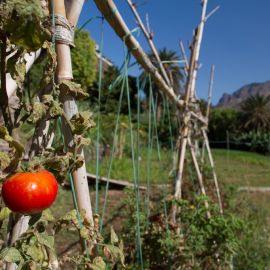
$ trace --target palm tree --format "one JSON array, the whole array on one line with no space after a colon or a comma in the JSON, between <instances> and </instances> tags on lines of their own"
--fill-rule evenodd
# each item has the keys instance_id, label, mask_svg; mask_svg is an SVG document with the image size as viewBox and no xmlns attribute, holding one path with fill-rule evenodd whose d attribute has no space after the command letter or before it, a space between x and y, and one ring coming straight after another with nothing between
<instances>
[{"instance_id":1,"label":"palm tree","mask_svg":"<svg viewBox=\"0 0 270 270\"><path fill-rule=\"evenodd\" d=\"M179 62L180 58L175 51L169 50L166 48L162 48L164 49L159 50L159 55L160 59L163 64L165 70L172 84L172 86L176 94L179 95L181 90L181 86L180 82L183 81L184 76L183 75ZM159 123L161 117L162 111L163 98L162 93L157 85L153 82L152 88L153 90L153 95L156 100L156 118ZM152 53L148 53L148 56L153 64L162 75L158 61L156 59L155 55ZM147 96L148 98L149 96L149 84L147 84L144 90ZM142 77L148 76L144 73L143 72Z\"/></svg>"},{"instance_id":2,"label":"palm tree","mask_svg":"<svg viewBox=\"0 0 270 270\"><path fill-rule=\"evenodd\" d=\"M159 55L160 59L163 64L165 70L168 75L169 78L172 83L172 87L173 87L176 94L179 94L180 88L180 81L183 80L183 75L181 71L180 64L179 65L180 58L175 51L169 50L165 48L159 50ZM162 74L160 70L159 64L156 59L153 53L149 53L148 56L153 64L160 72Z\"/></svg>"},{"instance_id":3,"label":"palm tree","mask_svg":"<svg viewBox=\"0 0 270 270\"><path fill-rule=\"evenodd\" d=\"M258 94L254 96L251 96L244 101L242 102L241 107L243 117L244 127L246 129L252 129L256 131L257 132L268 130L270 129L270 96L263 96Z\"/></svg>"}]
</instances>

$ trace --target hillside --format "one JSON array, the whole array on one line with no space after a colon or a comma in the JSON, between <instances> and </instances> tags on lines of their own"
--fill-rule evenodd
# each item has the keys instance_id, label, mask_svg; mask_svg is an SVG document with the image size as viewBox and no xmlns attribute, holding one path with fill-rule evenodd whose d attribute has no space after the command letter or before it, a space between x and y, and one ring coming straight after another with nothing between
<instances>
[{"instance_id":1,"label":"hillside","mask_svg":"<svg viewBox=\"0 0 270 270\"><path fill-rule=\"evenodd\" d=\"M243 101L250 96L255 95L257 94L266 96L270 95L270 81L266 81L268 82L260 83L254 83L246 85L242 87L236 91L231 94L224 93L217 105L217 107L225 108L229 107L234 108L239 108L241 102Z\"/></svg>"}]
</instances>

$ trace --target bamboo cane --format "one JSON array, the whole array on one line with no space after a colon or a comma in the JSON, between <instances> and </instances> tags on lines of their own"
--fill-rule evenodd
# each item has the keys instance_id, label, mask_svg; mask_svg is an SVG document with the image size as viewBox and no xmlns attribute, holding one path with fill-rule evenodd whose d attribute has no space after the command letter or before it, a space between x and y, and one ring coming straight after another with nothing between
<instances>
[{"instance_id":1,"label":"bamboo cane","mask_svg":"<svg viewBox=\"0 0 270 270\"><path fill-rule=\"evenodd\" d=\"M78 203L79 210L84 210L86 213L86 217L89 222L93 223L93 218L92 211L89 188L87 180L85 161L82 166L78 169L72 173L77 201ZM57 64L56 78L58 82L69 79L73 78L71 61L70 46L66 44L62 44L57 42L56 45L57 60L58 66ZM82 6L84 1L67 1L68 5L67 14L65 9L64 0L55 1L55 8L54 13L67 17L71 25L76 25L79 15ZM75 99L73 96L62 93L60 95L61 100L63 103L63 108L67 118L68 119L72 118L78 111ZM73 145L73 137L70 129L67 123L63 119L63 130L65 141L65 143L68 148ZM84 154L82 149L78 154L84 159ZM72 13L74 9L77 13L76 16Z\"/></svg>"},{"instance_id":2,"label":"bamboo cane","mask_svg":"<svg viewBox=\"0 0 270 270\"><path fill-rule=\"evenodd\" d=\"M182 40L181 42L180 40L179 45L181 50L182 56L184 60L184 65L185 63L184 67L185 75L187 76L188 74L189 66L187 58L184 47Z\"/></svg>"},{"instance_id":3,"label":"bamboo cane","mask_svg":"<svg viewBox=\"0 0 270 270\"><path fill-rule=\"evenodd\" d=\"M190 131L189 123L191 114L189 108L189 104L192 98L194 98L195 90L194 92L196 81L196 76L194 76L199 55L199 48L201 43L203 31L196 30L193 39L192 48L190 57L189 64L186 63L186 70L188 71L184 99L184 104L185 110L183 116L182 127L180 131L181 139L180 144L178 150L178 161L176 171L175 187L175 191L174 195L176 199L179 199L181 195L182 189L183 169L186 152L186 147L188 142L188 138ZM205 16L207 4L207 1L203 0L202 14L201 18L203 19ZM172 220L175 221L177 209L174 207L172 210ZM194 165L196 168L197 159L196 161L196 154L193 160ZM183 49L182 50L183 55L184 53L184 58L186 58Z\"/></svg>"},{"instance_id":4,"label":"bamboo cane","mask_svg":"<svg viewBox=\"0 0 270 270\"><path fill-rule=\"evenodd\" d=\"M35 52L27 53L24 58L24 59L26 62L26 73L28 73L28 72L35 61L40 55L41 51L41 49L40 49ZM11 97L12 95L16 90L18 86L17 85L16 81L12 79L11 75L12 74L8 73L6 75L6 88L8 97Z\"/></svg>"},{"instance_id":5,"label":"bamboo cane","mask_svg":"<svg viewBox=\"0 0 270 270\"><path fill-rule=\"evenodd\" d=\"M191 155L193 162L197 175L197 176L199 183L201 191L201 192L205 197L206 195L206 193L203 181L203 178L201 173L199 167L196 156L194 148L194 146L192 145L190 137L188 137L187 140L188 144L190 148ZM207 217L210 218L211 218L211 215L209 209L209 205L207 200L205 200L204 203L207 210Z\"/></svg>"},{"instance_id":6,"label":"bamboo cane","mask_svg":"<svg viewBox=\"0 0 270 270\"><path fill-rule=\"evenodd\" d=\"M215 65L212 65L211 70L209 85L208 94L208 99L207 106L206 115L206 119L210 118L209 117L211 104L212 95L213 85L214 79L215 69Z\"/></svg>"},{"instance_id":7,"label":"bamboo cane","mask_svg":"<svg viewBox=\"0 0 270 270\"><path fill-rule=\"evenodd\" d=\"M163 76L167 84L171 87L172 85L172 80L170 80L166 71L162 63L157 50L153 42L152 38L149 33L146 29L135 7L135 4L130 0L126 0L132 11L147 41L158 63Z\"/></svg>"},{"instance_id":8,"label":"bamboo cane","mask_svg":"<svg viewBox=\"0 0 270 270\"><path fill-rule=\"evenodd\" d=\"M112 0L94 0L98 8L112 27L116 33L125 43L137 61L145 70L147 72L151 75L153 79L168 98L172 100L176 104L179 109L182 109L183 105L182 101L178 99L172 88L168 85L161 75L153 65L150 60L145 53L139 43L134 37L127 26L117 8Z\"/></svg>"},{"instance_id":9,"label":"bamboo cane","mask_svg":"<svg viewBox=\"0 0 270 270\"><path fill-rule=\"evenodd\" d=\"M186 153L187 137L189 133L189 127L188 125L190 116L189 112L189 108L188 108L190 100L191 85L192 73L194 69L195 59L195 54L193 49L192 51L189 66L187 80L184 97L185 111L183 117L184 121L182 121L183 126L182 127L180 132L181 136L181 140L178 151L178 156L179 156L176 170L175 189L175 196L178 200L180 198L182 181L183 175L183 171L184 161ZM196 45L196 37L194 37L194 42ZM175 217L172 218L175 219Z\"/></svg>"},{"instance_id":10,"label":"bamboo cane","mask_svg":"<svg viewBox=\"0 0 270 270\"><path fill-rule=\"evenodd\" d=\"M183 173L184 163L186 152L187 141L187 137L183 137L185 138L181 138L180 144L178 150L178 160L177 165L175 187L175 191L174 196L178 199L182 197L182 183Z\"/></svg>"},{"instance_id":11,"label":"bamboo cane","mask_svg":"<svg viewBox=\"0 0 270 270\"><path fill-rule=\"evenodd\" d=\"M208 98L207 103L206 116L207 122L209 121L209 117L211 104L212 93L214 77L215 67L216 66L212 65L211 70L209 82L208 91ZM202 162L204 162L205 150L205 140L203 140L202 150L201 161ZM208 123L206 123L206 128L208 127Z\"/></svg>"},{"instance_id":12,"label":"bamboo cane","mask_svg":"<svg viewBox=\"0 0 270 270\"><path fill-rule=\"evenodd\" d=\"M222 215L223 213L223 208L222 203L219 186L216 173L213 159L209 142L206 132L206 129L208 125L208 122L207 125L206 125L201 129L203 137L202 156L202 161L204 161L204 157L205 149L206 148L209 160L213 175L215 187L217 195L220 212ZM207 121L209 120L209 116L211 104L212 93L214 77L215 67L216 66L212 65L211 70L210 78L209 82L208 95L207 108L206 113L206 117ZM212 14L213 12L209 13Z\"/></svg>"},{"instance_id":13,"label":"bamboo cane","mask_svg":"<svg viewBox=\"0 0 270 270\"><path fill-rule=\"evenodd\" d=\"M196 39L196 46L193 48L194 52L194 61L195 67L193 72L192 73L191 92L191 97L194 98L195 94L195 90L197 77L198 69L198 63L200 52L204 28L205 23L206 19L206 13L208 0L202 0L202 9L201 20L196 32L198 33L195 35Z\"/></svg>"},{"instance_id":14,"label":"bamboo cane","mask_svg":"<svg viewBox=\"0 0 270 270\"><path fill-rule=\"evenodd\" d=\"M216 173L213 159L210 147L209 142L205 129L203 129L202 132L204 138L205 146L206 144L206 149L207 151L210 164L210 165L212 169L214 181L215 186L216 190L220 212L222 215L223 213L223 209L221 197L220 192L219 186Z\"/></svg>"}]
</instances>

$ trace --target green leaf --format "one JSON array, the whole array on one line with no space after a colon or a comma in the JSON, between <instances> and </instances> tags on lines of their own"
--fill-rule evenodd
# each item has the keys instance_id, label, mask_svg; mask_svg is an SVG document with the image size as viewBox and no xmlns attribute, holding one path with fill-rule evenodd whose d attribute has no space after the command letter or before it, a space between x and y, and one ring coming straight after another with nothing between
<instances>
[{"instance_id":1,"label":"green leaf","mask_svg":"<svg viewBox=\"0 0 270 270\"><path fill-rule=\"evenodd\" d=\"M59 86L60 91L74 96L78 99L85 98L89 96L81 87L81 85L76 83L72 81L67 80L63 80Z\"/></svg>"},{"instance_id":2,"label":"green leaf","mask_svg":"<svg viewBox=\"0 0 270 270\"><path fill-rule=\"evenodd\" d=\"M52 236L47 235L47 233L41 233L35 232L35 234L39 243L42 245L44 245L52 249L54 248L54 237Z\"/></svg>"},{"instance_id":3,"label":"green leaf","mask_svg":"<svg viewBox=\"0 0 270 270\"><path fill-rule=\"evenodd\" d=\"M42 47L43 42L49 39L50 35L49 28L44 26L43 24L46 20L48 15L48 10L41 7L41 2L38 0L29 0L25 1L15 0L7 0L5 1L1 1L0 8L0 30L7 32L9 34L9 38L12 43L24 48L28 51L34 51Z\"/></svg>"},{"instance_id":4,"label":"green leaf","mask_svg":"<svg viewBox=\"0 0 270 270\"><path fill-rule=\"evenodd\" d=\"M102 258L103 257L101 257L97 256L99 257L95 257L93 261L94 262L89 265L91 270L105 270L106 268L106 264Z\"/></svg>"},{"instance_id":5,"label":"green leaf","mask_svg":"<svg viewBox=\"0 0 270 270\"><path fill-rule=\"evenodd\" d=\"M92 113L88 111L84 111L76 114L70 119L70 123L72 124L73 130L73 134L80 135L81 135L90 129L95 126L95 124L93 120L93 115Z\"/></svg>"},{"instance_id":6,"label":"green leaf","mask_svg":"<svg viewBox=\"0 0 270 270\"><path fill-rule=\"evenodd\" d=\"M123 266L124 264L124 255L122 250L118 247L111 245L106 245L104 248L104 253L108 260L115 262L120 261Z\"/></svg>"},{"instance_id":7,"label":"green leaf","mask_svg":"<svg viewBox=\"0 0 270 270\"><path fill-rule=\"evenodd\" d=\"M33 123L37 123L45 114L46 113L46 109L44 104L40 102L34 102L32 109L32 113L31 116L30 121L32 120Z\"/></svg>"},{"instance_id":8,"label":"green leaf","mask_svg":"<svg viewBox=\"0 0 270 270\"><path fill-rule=\"evenodd\" d=\"M77 217L76 210L74 209L70 211L61 218L60 220L69 221L76 221L77 219Z\"/></svg>"},{"instance_id":9,"label":"green leaf","mask_svg":"<svg viewBox=\"0 0 270 270\"><path fill-rule=\"evenodd\" d=\"M0 220L1 222L8 218L10 213L12 212L6 207L5 207L1 209L0 214Z\"/></svg>"},{"instance_id":10,"label":"green leaf","mask_svg":"<svg viewBox=\"0 0 270 270\"><path fill-rule=\"evenodd\" d=\"M115 232L112 226L111 227L111 237L110 235L111 240L111 244L115 244L118 243L119 240L118 237Z\"/></svg>"},{"instance_id":11,"label":"green leaf","mask_svg":"<svg viewBox=\"0 0 270 270\"><path fill-rule=\"evenodd\" d=\"M47 221L49 221L50 222L55 220L54 215L53 217L51 210L49 209L47 209L42 212L42 216L41 219Z\"/></svg>"},{"instance_id":12,"label":"green leaf","mask_svg":"<svg viewBox=\"0 0 270 270\"><path fill-rule=\"evenodd\" d=\"M85 239L89 240L89 232L87 228L83 226L80 230L80 236Z\"/></svg>"},{"instance_id":13,"label":"green leaf","mask_svg":"<svg viewBox=\"0 0 270 270\"><path fill-rule=\"evenodd\" d=\"M30 256L33 260L37 262L41 260L41 258L42 260L44 256L42 250L38 247L34 245L33 246L29 246L26 252L26 254Z\"/></svg>"},{"instance_id":14,"label":"green leaf","mask_svg":"<svg viewBox=\"0 0 270 270\"><path fill-rule=\"evenodd\" d=\"M7 128L3 126L0 126L0 139L2 139L9 143L9 145L13 147L14 149L15 147L15 149L18 154L18 156L22 156L23 152L24 154L24 149L23 145L22 145L17 141L12 138L9 134Z\"/></svg>"},{"instance_id":15,"label":"green leaf","mask_svg":"<svg viewBox=\"0 0 270 270\"><path fill-rule=\"evenodd\" d=\"M21 145L18 141L14 140L12 136L10 136L8 131L6 127L2 126L0 126L0 139L2 139L8 143L8 144L16 151L12 153L12 159L6 169L16 170L20 161L21 161L22 157L23 157L24 149L23 145Z\"/></svg>"},{"instance_id":16,"label":"green leaf","mask_svg":"<svg viewBox=\"0 0 270 270\"><path fill-rule=\"evenodd\" d=\"M18 262L22 260L23 260L23 259L20 253L16 248L12 247L11 248L7 248L3 249L0 255L0 256L4 261L14 263Z\"/></svg>"},{"instance_id":17,"label":"green leaf","mask_svg":"<svg viewBox=\"0 0 270 270\"><path fill-rule=\"evenodd\" d=\"M57 62L56 59L56 54L52 43L47 41L43 44L43 48L47 50L47 63L43 71L43 77L40 83L40 88L42 89L49 85L52 81L53 76L56 69Z\"/></svg>"},{"instance_id":18,"label":"green leaf","mask_svg":"<svg viewBox=\"0 0 270 270\"><path fill-rule=\"evenodd\" d=\"M11 76L16 82L19 88L22 88L26 73L26 60L24 59L24 55L23 50L18 50L18 51L9 58L8 57L7 64L7 70L10 72Z\"/></svg>"},{"instance_id":19,"label":"green leaf","mask_svg":"<svg viewBox=\"0 0 270 270\"><path fill-rule=\"evenodd\" d=\"M89 138L84 138L83 136L79 135L74 135L74 142L77 146L81 146L88 145L91 143L91 139Z\"/></svg>"},{"instance_id":20,"label":"green leaf","mask_svg":"<svg viewBox=\"0 0 270 270\"><path fill-rule=\"evenodd\" d=\"M0 152L0 170L5 170L3 169L7 168L11 161L10 157L9 157L8 153L4 152Z\"/></svg>"},{"instance_id":21,"label":"green leaf","mask_svg":"<svg viewBox=\"0 0 270 270\"><path fill-rule=\"evenodd\" d=\"M60 103L55 101L52 101L50 107L50 112L49 110L50 117L55 118L62 115L63 111L63 109Z\"/></svg>"}]
</instances>

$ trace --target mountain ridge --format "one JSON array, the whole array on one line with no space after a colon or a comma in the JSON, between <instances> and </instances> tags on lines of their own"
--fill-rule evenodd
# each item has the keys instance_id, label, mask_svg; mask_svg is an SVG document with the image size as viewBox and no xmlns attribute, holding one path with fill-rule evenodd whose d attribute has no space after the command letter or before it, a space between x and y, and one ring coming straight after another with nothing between
<instances>
[{"instance_id":1,"label":"mountain ridge","mask_svg":"<svg viewBox=\"0 0 270 270\"><path fill-rule=\"evenodd\" d=\"M216 107L223 108L240 108L240 104L246 99L251 96L253 96L257 94L265 96L269 96L270 94L270 80L265 82L260 83L256 82L248 84L245 85L240 88L231 94L225 93L222 96L219 100L216 106Z\"/></svg>"}]
</instances>

